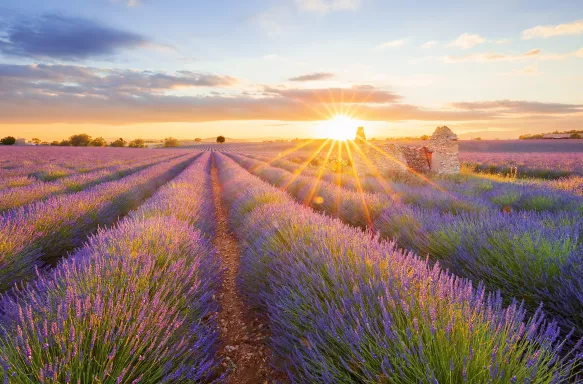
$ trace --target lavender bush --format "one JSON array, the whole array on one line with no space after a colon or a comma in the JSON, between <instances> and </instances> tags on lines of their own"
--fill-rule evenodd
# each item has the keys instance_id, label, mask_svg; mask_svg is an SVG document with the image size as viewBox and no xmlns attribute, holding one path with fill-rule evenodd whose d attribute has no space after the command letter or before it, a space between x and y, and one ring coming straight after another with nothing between
<instances>
[{"instance_id":1,"label":"lavender bush","mask_svg":"<svg viewBox=\"0 0 583 384\"><path fill-rule=\"evenodd\" d=\"M139 209L112 229L99 231L85 246L46 275L39 276L37 280L4 296L0 302L1 323L0 350L0 377L7 383L162 383L207 382L221 378L216 376L218 362L214 356L217 346L216 304L212 297L220 283L220 273L218 261L208 239L195 227L205 227L212 231L212 224L199 224L205 221L214 222L213 200L208 200L210 189L209 155L203 155L170 184L160 190Z\"/></svg>"},{"instance_id":2,"label":"lavender bush","mask_svg":"<svg viewBox=\"0 0 583 384\"><path fill-rule=\"evenodd\" d=\"M476 283L484 282L489 290L494 292L500 290L504 297L524 300L528 310L533 314L542 302L567 332L573 327L578 337L583 335L583 296L576 291L583 281L579 273L580 257L583 253L583 217L579 210L548 212L506 212L496 209L473 211L469 210L452 213L450 209L436 205L430 208L422 208L418 205L405 204L387 195L355 192L315 178L294 174L279 168L270 167L266 163L233 154L228 155L263 179L286 190L298 200L318 210L337 217L352 225L373 230L385 239L395 239L400 246L440 262L443 266L459 276L471 279Z\"/></svg>"},{"instance_id":3,"label":"lavender bush","mask_svg":"<svg viewBox=\"0 0 583 384\"><path fill-rule=\"evenodd\" d=\"M292 201L285 193L265 184L222 155L216 157L233 227L244 244L242 262L241 283L253 303L267 312L273 334L271 344L293 382L310 383L434 382L445 383L475 382L558 383L573 380L573 352L561 358L563 344L556 323L546 323L540 310L527 321L523 307L514 302L505 308L499 295L487 294L482 286L473 287L470 281L458 278L440 269L438 264L432 266L415 255L398 250L394 243L381 241L357 229L348 227L337 220L320 215Z\"/></svg>"},{"instance_id":4,"label":"lavender bush","mask_svg":"<svg viewBox=\"0 0 583 384\"><path fill-rule=\"evenodd\" d=\"M15 186L0 190L0 212L1 212L43 199L56 194L80 191L103 182L116 180L144 169L154 164L169 160L171 156L166 156L161 158L148 159L130 163L122 164L86 173L78 173L65 177L60 178L52 182L37 181L29 183L25 185Z\"/></svg>"},{"instance_id":5,"label":"lavender bush","mask_svg":"<svg viewBox=\"0 0 583 384\"><path fill-rule=\"evenodd\" d=\"M119 216L136 207L159 187L172 178L192 161L192 156L184 156L151 167L119 180L101 184L81 192L59 196L8 211L0 219L0 292L6 290L14 283L28 278L33 275L35 267L47 263L53 263L69 251L82 245L89 234L100 226L113 224Z\"/></svg>"}]
</instances>

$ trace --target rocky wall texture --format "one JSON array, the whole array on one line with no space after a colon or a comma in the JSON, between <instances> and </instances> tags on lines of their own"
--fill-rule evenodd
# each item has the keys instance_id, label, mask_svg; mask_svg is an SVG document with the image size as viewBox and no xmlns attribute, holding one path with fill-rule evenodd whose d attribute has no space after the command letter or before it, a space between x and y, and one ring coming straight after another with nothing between
<instances>
[{"instance_id":1,"label":"rocky wall texture","mask_svg":"<svg viewBox=\"0 0 583 384\"><path fill-rule=\"evenodd\" d=\"M408 172L446 174L456 174L460 172L459 149L458 138L447 126L437 128L430 140L428 147L417 147L395 144L379 144L367 143L363 127L358 127L356 144L360 150L353 154L355 168L359 176L374 175L377 171L382 174L389 172ZM373 166L376 171L372 170Z\"/></svg>"}]
</instances>

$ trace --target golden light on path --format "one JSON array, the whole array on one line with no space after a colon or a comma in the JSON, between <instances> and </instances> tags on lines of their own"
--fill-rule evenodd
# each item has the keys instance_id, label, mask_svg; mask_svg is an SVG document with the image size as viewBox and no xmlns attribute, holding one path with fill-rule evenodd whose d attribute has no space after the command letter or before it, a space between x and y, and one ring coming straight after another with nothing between
<instances>
[{"instance_id":1,"label":"golden light on path","mask_svg":"<svg viewBox=\"0 0 583 384\"><path fill-rule=\"evenodd\" d=\"M322 123L319 127L319 135L330 139L342 141L350 140L355 138L356 129L360 123L358 121L353 119L349 116L344 114L337 114L331 119Z\"/></svg>"}]
</instances>

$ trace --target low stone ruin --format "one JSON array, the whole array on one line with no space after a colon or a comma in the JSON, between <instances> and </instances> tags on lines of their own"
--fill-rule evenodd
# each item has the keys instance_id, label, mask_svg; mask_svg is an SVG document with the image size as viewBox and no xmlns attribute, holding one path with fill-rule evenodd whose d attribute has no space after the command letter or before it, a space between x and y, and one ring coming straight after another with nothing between
<instances>
[{"instance_id":1,"label":"low stone ruin","mask_svg":"<svg viewBox=\"0 0 583 384\"><path fill-rule=\"evenodd\" d=\"M457 136L446 125L436 129L429 141L429 145L419 147L391 143L381 144L367 142L363 127L358 127L355 143L360 149L354 156L355 167L359 175L371 174L371 166L382 173L388 171L445 174L456 174L460 173L459 145Z\"/></svg>"}]
</instances>

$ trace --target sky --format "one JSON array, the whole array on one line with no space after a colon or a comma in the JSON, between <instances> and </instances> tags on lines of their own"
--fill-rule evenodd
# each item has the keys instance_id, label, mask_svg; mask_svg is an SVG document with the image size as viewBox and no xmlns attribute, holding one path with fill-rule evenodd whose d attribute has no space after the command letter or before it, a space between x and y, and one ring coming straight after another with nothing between
<instances>
[{"instance_id":1,"label":"sky","mask_svg":"<svg viewBox=\"0 0 583 384\"><path fill-rule=\"evenodd\" d=\"M521 134L583 129L583 9L579 0L489 0L420 0L413 2L383 0L2 0L0 7L0 136L37 137L49 141L84 132L93 136L133 138L161 138L172 136L182 139L204 138L222 135L235 138L296 138L329 136L331 130L363 125L369 137L417 136L431 133L436 126L447 125L462 138L516 138Z\"/></svg>"}]
</instances>

